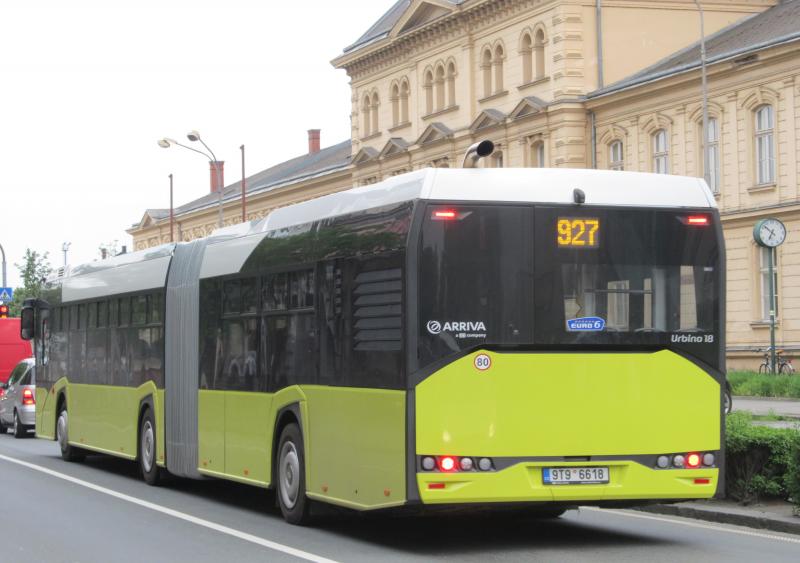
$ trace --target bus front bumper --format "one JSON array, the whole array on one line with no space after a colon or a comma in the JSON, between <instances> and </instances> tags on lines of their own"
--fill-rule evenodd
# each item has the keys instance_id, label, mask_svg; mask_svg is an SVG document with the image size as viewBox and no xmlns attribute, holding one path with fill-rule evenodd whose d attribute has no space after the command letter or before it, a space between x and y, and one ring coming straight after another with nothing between
<instances>
[{"instance_id":1,"label":"bus front bumper","mask_svg":"<svg viewBox=\"0 0 800 563\"><path fill-rule=\"evenodd\" d=\"M712 498L718 486L719 469L715 467L692 469L653 469L632 461L614 461L610 462L584 463L521 462L499 471L442 473L438 472L417 472L417 482L421 500L424 504L497 503L547 502L568 503L615 501L638 501ZM609 482L602 484L585 484L553 485L543 483L542 469L548 467L588 467L609 466Z\"/></svg>"}]
</instances>

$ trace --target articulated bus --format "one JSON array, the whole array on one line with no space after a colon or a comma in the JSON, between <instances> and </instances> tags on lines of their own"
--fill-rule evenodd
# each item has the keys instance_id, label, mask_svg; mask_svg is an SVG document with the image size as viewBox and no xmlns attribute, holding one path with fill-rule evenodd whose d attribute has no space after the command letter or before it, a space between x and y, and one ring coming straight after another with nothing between
<instances>
[{"instance_id":1,"label":"articulated bus","mask_svg":"<svg viewBox=\"0 0 800 563\"><path fill-rule=\"evenodd\" d=\"M719 216L712 193L701 179L641 173L544 169L430 168L274 210L263 219L223 229L204 239L165 245L72 268L50 282L43 298L26 303L22 333L33 338L37 364L36 431L40 438L56 440L66 461L97 452L137 461L146 482L156 484L165 472L185 478L220 478L273 489L284 518L293 523L306 523L313 500L364 511L397 507L518 507L552 517L577 504L611 507L712 497L723 486L724 250Z\"/></svg>"}]
</instances>

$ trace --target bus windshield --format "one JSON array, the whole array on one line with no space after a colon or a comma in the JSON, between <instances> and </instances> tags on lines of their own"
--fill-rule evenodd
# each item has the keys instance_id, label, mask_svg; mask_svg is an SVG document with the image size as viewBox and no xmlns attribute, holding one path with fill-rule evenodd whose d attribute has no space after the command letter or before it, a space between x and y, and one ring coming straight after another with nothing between
<instances>
[{"instance_id":1,"label":"bus windshield","mask_svg":"<svg viewBox=\"0 0 800 563\"><path fill-rule=\"evenodd\" d=\"M612 350L673 348L688 353L713 366L718 364L719 310L719 250L711 213L641 209L486 205L454 206L428 205L422 229L420 287L420 365L482 345L512 348Z\"/></svg>"}]
</instances>

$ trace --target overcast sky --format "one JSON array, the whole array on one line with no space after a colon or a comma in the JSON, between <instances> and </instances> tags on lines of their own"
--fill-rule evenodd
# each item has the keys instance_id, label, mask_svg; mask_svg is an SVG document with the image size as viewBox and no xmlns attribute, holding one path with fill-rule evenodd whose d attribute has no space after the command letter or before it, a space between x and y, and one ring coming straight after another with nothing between
<instances>
[{"instance_id":1,"label":"overcast sky","mask_svg":"<svg viewBox=\"0 0 800 563\"><path fill-rule=\"evenodd\" d=\"M169 207L169 173L174 173L176 207L209 191L209 165L201 156L178 147L159 149L156 140L167 135L183 142L187 131L197 129L225 166L226 185L241 177L239 145L246 144L247 175L307 152L307 128L321 128L323 148L349 138L350 89L347 75L329 64L392 5L393 0L367 0L278 2L183 0L140 0L136 2L42 0L4 3L0 26L0 192L5 207L0 224L0 243L5 248L9 286L20 284L16 262L20 264L26 248L48 253L54 267L63 264L62 242L70 241L69 262L73 264L97 259L99 245L116 240L130 248L131 239L124 230L140 220L145 209Z\"/></svg>"}]
</instances>

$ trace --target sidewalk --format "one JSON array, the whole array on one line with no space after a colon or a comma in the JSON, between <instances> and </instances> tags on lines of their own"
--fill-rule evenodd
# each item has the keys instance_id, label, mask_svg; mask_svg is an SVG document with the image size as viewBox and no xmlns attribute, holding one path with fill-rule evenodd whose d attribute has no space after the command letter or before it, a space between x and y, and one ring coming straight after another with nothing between
<instances>
[{"instance_id":1,"label":"sidewalk","mask_svg":"<svg viewBox=\"0 0 800 563\"><path fill-rule=\"evenodd\" d=\"M748 411L755 415L767 415L772 414L800 419L800 399L735 396L733 398L733 410Z\"/></svg>"},{"instance_id":2,"label":"sidewalk","mask_svg":"<svg viewBox=\"0 0 800 563\"><path fill-rule=\"evenodd\" d=\"M747 506L743 506L733 501L715 500L706 501L692 501L675 504L646 506L635 509L645 512L685 517L714 522L800 535L800 517L792 516L792 505L784 501L771 501Z\"/></svg>"},{"instance_id":3,"label":"sidewalk","mask_svg":"<svg viewBox=\"0 0 800 563\"><path fill-rule=\"evenodd\" d=\"M793 516L792 503L776 500L745 506L733 501L719 500L693 501L674 504L654 505L636 508L640 511L691 518L714 522L723 523L800 535L800 517ZM755 415L775 415L792 419L787 421L754 421L754 424L782 428L800 428L800 399L733 396L733 411L747 411Z\"/></svg>"},{"instance_id":4,"label":"sidewalk","mask_svg":"<svg viewBox=\"0 0 800 563\"><path fill-rule=\"evenodd\" d=\"M752 422L755 425L776 428L791 428L800 430L800 400L789 398L778 398L733 396L733 411L746 411L756 415L775 415L790 419L781 421L771 421L761 420Z\"/></svg>"}]
</instances>

